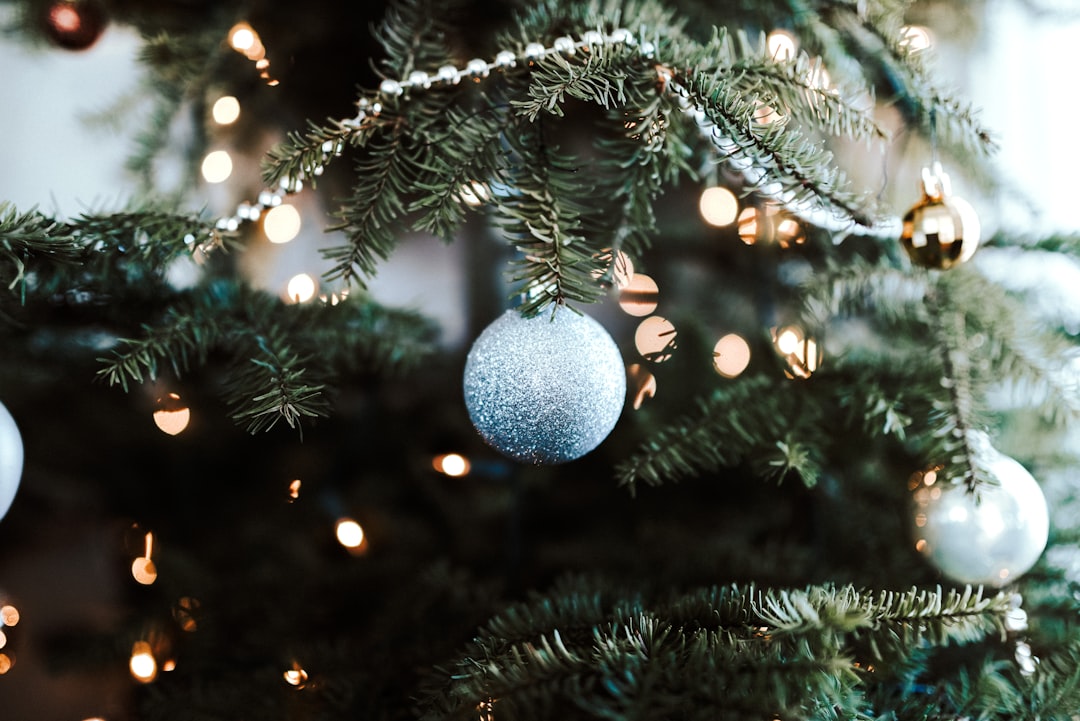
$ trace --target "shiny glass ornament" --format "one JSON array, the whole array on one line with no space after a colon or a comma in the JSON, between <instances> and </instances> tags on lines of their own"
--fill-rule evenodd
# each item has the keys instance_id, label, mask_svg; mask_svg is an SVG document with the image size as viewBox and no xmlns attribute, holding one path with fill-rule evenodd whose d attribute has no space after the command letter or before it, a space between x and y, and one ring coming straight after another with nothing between
<instances>
[{"instance_id":1,"label":"shiny glass ornament","mask_svg":"<svg viewBox=\"0 0 1080 721\"><path fill-rule=\"evenodd\" d=\"M943 172L939 163L935 163L933 169L923 168L921 184L922 199L905 214L902 222L901 243L913 263L922 267L942 270L950 268L971 258L979 244L981 229L977 214L968 202L952 195L949 177Z\"/></svg>"},{"instance_id":2,"label":"shiny glass ornament","mask_svg":"<svg viewBox=\"0 0 1080 721\"><path fill-rule=\"evenodd\" d=\"M592 318L561 307L552 315L548 311L527 320L517 310L508 310L481 333L468 353L463 382L466 407L474 426L487 443L505 455L524 463L555 464L577 459L596 448L614 428L624 405L626 389L625 368L618 348L606 330Z\"/></svg>"},{"instance_id":3,"label":"shiny glass ornament","mask_svg":"<svg viewBox=\"0 0 1080 721\"><path fill-rule=\"evenodd\" d=\"M16 494L21 477L23 462L23 446L20 434L13 417L3 404L0 404L0 520L6 515Z\"/></svg>"},{"instance_id":4,"label":"shiny glass ornament","mask_svg":"<svg viewBox=\"0 0 1080 721\"><path fill-rule=\"evenodd\" d=\"M976 463L995 484L980 484L972 494L964 484L938 481L935 470L924 473L914 487L913 527L916 549L947 577L959 583L1000 587L1014 581L1032 567L1045 549L1049 532L1049 516L1046 501L1039 484L1021 464L990 446L987 440L975 440Z\"/></svg>"}]
</instances>

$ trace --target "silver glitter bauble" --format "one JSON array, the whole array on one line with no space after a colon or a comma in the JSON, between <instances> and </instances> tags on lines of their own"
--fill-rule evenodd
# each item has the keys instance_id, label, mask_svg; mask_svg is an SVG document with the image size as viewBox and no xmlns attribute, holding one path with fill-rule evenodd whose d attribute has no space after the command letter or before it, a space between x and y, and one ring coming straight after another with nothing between
<instances>
[{"instance_id":1,"label":"silver glitter bauble","mask_svg":"<svg viewBox=\"0 0 1080 721\"><path fill-rule=\"evenodd\" d=\"M468 354L464 375L464 398L472 422L485 441L500 452L516 460L540 464L562 463L581 457L599 445L613 429L621 413L625 398L625 370L618 348L606 330L594 319L560 307L552 318L548 312L526 320L515 310L508 310L481 333Z\"/></svg>"},{"instance_id":2,"label":"silver glitter bauble","mask_svg":"<svg viewBox=\"0 0 1080 721\"><path fill-rule=\"evenodd\" d=\"M978 443L976 462L996 484L980 484L974 493L969 492L964 484L935 483L936 474L928 472L914 490L914 533L917 549L946 576L959 583L1000 587L1010 583L1029 570L1040 557L1048 541L1049 517L1046 501L1039 484L1021 464L991 447L987 441Z\"/></svg>"},{"instance_id":3,"label":"silver glitter bauble","mask_svg":"<svg viewBox=\"0 0 1080 721\"><path fill-rule=\"evenodd\" d=\"M4 405L0 403L0 520L5 516L11 505L17 490L22 472L23 458L23 447L20 434L13 418Z\"/></svg>"}]
</instances>

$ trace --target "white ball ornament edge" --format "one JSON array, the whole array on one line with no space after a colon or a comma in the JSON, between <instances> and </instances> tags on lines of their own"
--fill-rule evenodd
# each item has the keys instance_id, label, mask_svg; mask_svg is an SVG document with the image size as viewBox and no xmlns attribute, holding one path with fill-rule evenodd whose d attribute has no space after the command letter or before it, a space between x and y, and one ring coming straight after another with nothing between
<instances>
[{"instance_id":1,"label":"white ball ornament edge","mask_svg":"<svg viewBox=\"0 0 1080 721\"><path fill-rule=\"evenodd\" d=\"M913 528L917 549L933 567L954 582L1000 588L1015 581L1034 566L1044 551L1049 537L1049 510L1040 485L1022 464L992 447L984 436L972 444L977 450L976 462L988 476L997 480L996 485L980 484L974 497L963 483L932 485L920 484L914 491Z\"/></svg>"},{"instance_id":2,"label":"white ball ornament edge","mask_svg":"<svg viewBox=\"0 0 1080 721\"><path fill-rule=\"evenodd\" d=\"M465 404L474 427L489 446L518 462L537 464L559 464L580 458L595 449L610 434L622 413L626 391L625 367L617 345L601 324L589 316L569 308L561 307L525 319L517 309L508 309L481 332L468 352L463 379Z\"/></svg>"},{"instance_id":3,"label":"white ball ornament edge","mask_svg":"<svg viewBox=\"0 0 1080 721\"><path fill-rule=\"evenodd\" d=\"M21 477L24 457L21 437L16 422L6 407L0 402L0 521L4 518L11 506L17 491Z\"/></svg>"}]
</instances>

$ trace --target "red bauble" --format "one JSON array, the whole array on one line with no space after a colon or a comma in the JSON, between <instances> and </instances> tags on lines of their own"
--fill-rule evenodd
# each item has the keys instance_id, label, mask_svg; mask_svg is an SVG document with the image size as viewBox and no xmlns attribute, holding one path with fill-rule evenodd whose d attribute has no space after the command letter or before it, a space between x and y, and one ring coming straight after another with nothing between
<instances>
[{"instance_id":1,"label":"red bauble","mask_svg":"<svg viewBox=\"0 0 1080 721\"><path fill-rule=\"evenodd\" d=\"M88 49L99 39L108 23L106 13L102 5L96 0L56 0L44 6L41 18L43 34L58 47L76 51Z\"/></svg>"}]
</instances>

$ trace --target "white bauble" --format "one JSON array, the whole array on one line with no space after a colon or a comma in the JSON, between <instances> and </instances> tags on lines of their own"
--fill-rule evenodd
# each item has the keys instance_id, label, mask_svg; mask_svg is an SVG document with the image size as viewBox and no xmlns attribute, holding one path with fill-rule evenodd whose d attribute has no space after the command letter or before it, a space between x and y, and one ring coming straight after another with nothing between
<instances>
[{"instance_id":1,"label":"white bauble","mask_svg":"<svg viewBox=\"0 0 1080 721\"><path fill-rule=\"evenodd\" d=\"M1022 465L985 443L979 443L976 462L996 484L981 484L973 494L963 484L921 483L914 491L914 535L917 549L948 578L960 583L1000 587L1017 579L1034 565L1046 547L1049 533L1049 515L1045 497L1038 483Z\"/></svg>"},{"instance_id":2,"label":"white bauble","mask_svg":"<svg viewBox=\"0 0 1080 721\"><path fill-rule=\"evenodd\" d=\"M489 445L515 460L540 464L562 463L581 457L599 445L615 426L624 405L626 387L625 368L617 346L601 324L568 308L559 308L553 317L548 312L526 319L516 310L508 310L481 333L468 353L463 383L466 406L474 426Z\"/></svg>"},{"instance_id":3,"label":"white bauble","mask_svg":"<svg viewBox=\"0 0 1080 721\"><path fill-rule=\"evenodd\" d=\"M13 418L4 405L0 403L0 520L5 516L11 505L17 490L21 476L23 461L23 446L19 431Z\"/></svg>"}]
</instances>

